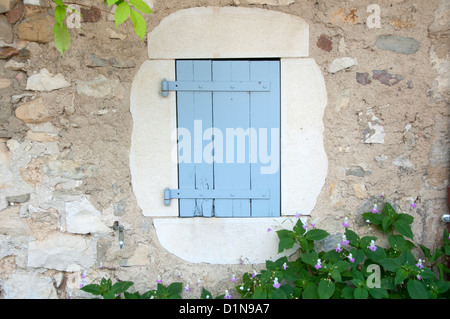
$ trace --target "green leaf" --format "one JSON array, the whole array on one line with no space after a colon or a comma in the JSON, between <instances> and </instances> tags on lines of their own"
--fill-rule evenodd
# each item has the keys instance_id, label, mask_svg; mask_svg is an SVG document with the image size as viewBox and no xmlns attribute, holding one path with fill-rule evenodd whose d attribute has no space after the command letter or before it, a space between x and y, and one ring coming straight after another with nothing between
<instances>
[{"instance_id":1,"label":"green leaf","mask_svg":"<svg viewBox=\"0 0 450 319\"><path fill-rule=\"evenodd\" d=\"M111 291L112 291L117 294L125 292L128 288L132 286L134 283L130 281L123 281L119 282L116 282L113 286L112 284Z\"/></svg>"},{"instance_id":2,"label":"green leaf","mask_svg":"<svg viewBox=\"0 0 450 319\"><path fill-rule=\"evenodd\" d=\"M431 253L430 249L423 245L419 244L418 246L420 247L425 256L425 257L429 259L431 257Z\"/></svg>"},{"instance_id":3,"label":"green leaf","mask_svg":"<svg viewBox=\"0 0 450 319\"><path fill-rule=\"evenodd\" d=\"M398 221L395 221L393 225L394 225L395 230L397 231L404 236L413 240L413 234L410 226L405 221L401 220L396 220Z\"/></svg>"},{"instance_id":4,"label":"green leaf","mask_svg":"<svg viewBox=\"0 0 450 319\"><path fill-rule=\"evenodd\" d=\"M331 276L336 282L340 282L342 279L340 273L337 269L333 269L331 272Z\"/></svg>"},{"instance_id":5,"label":"green leaf","mask_svg":"<svg viewBox=\"0 0 450 319\"><path fill-rule=\"evenodd\" d=\"M115 20L116 28L121 24L127 20L127 19L130 15L130 8L128 3L127 2L123 2L118 5L116 10L115 13Z\"/></svg>"},{"instance_id":6,"label":"green leaf","mask_svg":"<svg viewBox=\"0 0 450 319\"><path fill-rule=\"evenodd\" d=\"M116 299L116 296L114 292L112 291L108 291L102 295L103 297L103 299Z\"/></svg>"},{"instance_id":7,"label":"green leaf","mask_svg":"<svg viewBox=\"0 0 450 319\"><path fill-rule=\"evenodd\" d=\"M398 220L401 220L408 224L412 224L414 220L414 217L408 214L407 214L402 213L397 215Z\"/></svg>"},{"instance_id":8,"label":"green leaf","mask_svg":"<svg viewBox=\"0 0 450 319\"><path fill-rule=\"evenodd\" d=\"M402 251L406 249L406 241L403 236L399 235L391 235L388 237L388 241L391 247L398 251Z\"/></svg>"},{"instance_id":9,"label":"green leaf","mask_svg":"<svg viewBox=\"0 0 450 319\"><path fill-rule=\"evenodd\" d=\"M133 23L135 33L140 37L143 42L146 34L146 24L145 20L139 12L132 10L130 12L130 18Z\"/></svg>"},{"instance_id":10,"label":"green leaf","mask_svg":"<svg viewBox=\"0 0 450 319\"><path fill-rule=\"evenodd\" d=\"M66 26L63 24L55 23L54 28L53 26L54 40L56 49L60 52L63 57L65 52L70 46L71 39L70 37L70 33Z\"/></svg>"},{"instance_id":11,"label":"green leaf","mask_svg":"<svg viewBox=\"0 0 450 319\"><path fill-rule=\"evenodd\" d=\"M386 232L390 231L389 230L389 228L392 224L394 220L394 219L389 216L384 216L383 220L382 218L382 223L381 223L383 231Z\"/></svg>"},{"instance_id":12,"label":"green leaf","mask_svg":"<svg viewBox=\"0 0 450 319\"><path fill-rule=\"evenodd\" d=\"M111 279L102 278L100 284L100 290L101 288L102 292L106 292L110 290L112 282L111 283Z\"/></svg>"},{"instance_id":13,"label":"green leaf","mask_svg":"<svg viewBox=\"0 0 450 319\"><path fill-rule=\"evenodd\" d=\"M402 268L401 268L397 270L394 282L396 286L402 283L408 276L409 272Z\"/></svg>"},{"instance_id":14,"label":"green leaf","mask_svg":"<svg viewBox=\"0 0 450 319\"><path fill-rule=\"evenodd\" d=\"M329 299L333 294L335 290L335 285L329 280L325 279L321 279L319 282L318 287L318 295L320 299Z\"/></svg>"},{"instance_id":15,"label":"green leaf","mask_svg":"<svg viewBox=\"0 0 450 319\"><path fill-rule=\"evenodd\" d=\"M271 290L268 294L268 298L271 299L287 299L287 296L285 292L280 288L281 289L277 289Z\"/></svg>"},{"instance_id":16,"label":"green leaf","mask_svg":"<svg viewBox=\"0 0 450 319\"><path fill-rule=\"evenodd\" d=\"M367 290L367 289L359 287L354 290L354 298L357 299L367 299L369 294Z\"/></svg>"},{"instance_id":17,"label":"green leaf","mask_svg":"<svg viewBox=\"0 0 450 319\"><path fill-rule=\"evenodd\" d=\"M379 264L387 270L393 272L397 272L397 271L402 265L401 260L398 258L387 258L379 261Z\"/></svg>"},{"instance_id":18,"label":"green leaf","mask_svg":"<svg viewBox=\"0 0 450 319\"><path fill-rule=\"evenodd\" d=\"M152 10L144 1L140 0L129 0L129 3L135 8L143 13L144 13L148 14L153 12Z\"/></svg>"},{"instance_id":19,"label":"green leaf","mask_svg":"<svg viewBox=\"0 0 450 319\"><path fill-rule=\"evenodd\" d=\"M438 249L436 249L436 250L430 258L429 260L433 263L435 261L445 253L442 250Z\"/></svg>"},{"instance_id":20,"label":"green leaf","mask_svg":"<svg viewBox=\"0 0 450 319\"><path fill-rule=\"evenodd\" d=\"M319 297L318 292L318 288L315 284L311 283L309 283L303 291L302 296L303 299L318 299Z\"/></svg>"},{"instance_id":21,"label":"green leaf","mask_svg":"<svg viewBox=\"0 0 450 319\"><path fill-rule=\"evenodd\" d=\"M317 264L317 260L319 259L317 254L315 251L311 251L313 252L303 253L301 255L301 260L305 263L311 266L313 266Z\"/></svg>"},{"instance_id":22,"label":"green leaf","mask_svg":"<svg viewBox=\"0 0 450 319\"><path fill-rule=\"evenodd\" d=\"M377 299L385 299L389 298L389 295L386 289L382 288L369 288L368 290L370 295L374 298Z\"/></svg>"},{"instance_id":23,"label":"green leaf","mask_svg":"<svg viewBox=\"0 0 450 319\"><path fill-rule=\"evenodd\" d=\"M170 284L168 287L168 294L171 295L176 295L180 293L182 289L182 283L178 282L177 282Z\"/></svg>"},{"instance_id":24,"label":"green leaf","mask_svg":"<svg viewBox=\"0 0 450 319\"><path fill-rule=\"evenodd\" d=\"M62 5L57 5L54 12L55 21L60 24L62 24L65 18L66 14L66 8Z\"/></svg>"},{"instance_id":25,"label":"green leaf","mask_svg":"<svg viewBox=\"0 0 450 319\"><path fill-rule=\"evenodd\" d=\"M373 251L368 248L366 249L365 253L368 258L377 263L381 260L385 259L387 256L385 250L382 248L377 246L377 250Z\"/></svg>"},{"instance_id":26,"label":"green leaf","mask_svg":"<svg viewBox=\"0 0 450 319\"><path fill-rule=\"evenodd\" d=\"M81 289L81 290L89 293L95 295L101 295L102 292L99 285L95 284L88 284L90 285L83 286Z\"/></svg>"},{"instance_id":27,"label":"green leaf","mask_svg":"<svg viewBox=\"0 0 450 319\"><path fill-rule=\"evenodd\" d=\"M345 233L347 240L349 240L351 246L358 247L359 247L360 243L360 239L358 235L353 231L347 228L346 227Z\"/></svg>"},{"instance_id":28,"label":"green leaf","mask_svg":"<svg viewBox=\"0 0 450 319\"><path fill-rule=\"evenodd\" d=\"M292 238L288 237L284 237L280 239L278 247L278 252L280 253L284 251L285 250L289 249L293 247L295 243L295 240Z\"/></svg>"},{"instance_id":29,"label":"green leaf","mask_svg":"<svg viewBox=\"0 0 450 319\"><path fill-rule=\"evenodd\" d=\"M395 210L392 206L391 204L387 203L386 202L383 208L383 212L386 216L395 217L397 214Z\"/></svg>"},{"instance_id":30,"label":"green leaf","mask_svg":"<svg viewBox=\"0 0 450 319\"><path fill-rule=\"evenodd\" d=\"M256 287L254 292L253 299L266 299L268 298L267 291L263 288L260 286L258 287Z\"/></svg>"},{"instance_id":31,"label":"green leaf","mask_svg":"<svg viewBox=\"0 0 450 319\"><path fill-rule=\"evenodd\" d=\"M300 218L299 218L295 225L294 224L293 230L295 233L301 236L307 231L303 228L304 223L303 225L303 223Z\"/></svg>"},{"instance_id":32,"label":"green leaf","mask_svg":"<svg viewBox=\"0 0 450 319\"><path fill-rule=\"evenodd\" d=\"M313 229L307 232L306 233L305 238L309 240L319 241L329 236L329 233L323 230L319 229Z\"/></svg>"},{"instance_id":33,"label":"green leaf","mask_svg":"<svg viewBox=\"0 0 450 319\"><path fill-rule=\"evenodd\" d=\"M106 0L108 4L108 8L115 4L116 3L120 1L118 0Z\"/></svg>"},{"instance_id":34,"label":"green leaf","mask_svg":"<svg viewBox=\"0 0 450 319\"><path fill-rule=\"evenodd\" d=\"M412 299L429 299L429 295L424 286L420 281L416 280L409 280L407 284L407 290L409 294Z\"/></svg>"},{"instance_id":35,"label":"green leaf","mask_svg":"<svg viewBox=\"0 0 450 319\"><path fill-rule=\"evenodd\" d=\"M345 299L353 299L354 297L354 288L348 286L342 289L341 297Z\"/></svg>"},{"instance_id":36,"label":"green leaf","mask_svg":"<svg viewBox=\"0 0 450 319\"><path fill-rule=\"evenodd\" d=\"M213 299L212 295L209 291L202 287L201 299Z\"/></svg>"},{"instance_id":37,"label":"green leaf","mask_svg":"<svg viewBox=\"0 0 450 319\"><path fill-rule=\"evenodd\" d=\"M364 213L362 214L365 220L369 220L370 223L377 225L381 225L382 221L384 217L382 214L374 213L368 212L370 213Z\"/></svg>"}]
</instances>

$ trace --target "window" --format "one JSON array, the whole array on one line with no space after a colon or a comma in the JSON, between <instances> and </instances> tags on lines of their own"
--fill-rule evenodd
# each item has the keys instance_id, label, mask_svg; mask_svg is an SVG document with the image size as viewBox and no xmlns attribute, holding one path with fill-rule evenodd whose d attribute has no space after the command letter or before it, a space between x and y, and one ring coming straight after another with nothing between
<instances>
[{"instance_id":1,"label":"window","mask_svg":"<svg viewBox=\"0 0 450 319\"><path fill-rule=\"evenodd\" d=\"M178 165L179 190L171 190L171 195L179 198L180 217L280 217L280 60L176 60L176 83L173 88L177 91Z\"/></svg>"}]
</instances>

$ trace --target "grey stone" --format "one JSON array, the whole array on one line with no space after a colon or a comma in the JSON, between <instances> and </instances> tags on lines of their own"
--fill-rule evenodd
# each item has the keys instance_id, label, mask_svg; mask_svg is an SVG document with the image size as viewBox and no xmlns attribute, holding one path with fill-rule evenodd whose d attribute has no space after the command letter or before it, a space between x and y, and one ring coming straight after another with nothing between
<instances>
[{"instance_id":1,"label":"grey stone","mask_svg":"<svg viewBox=\"0 0 450 319\"><path fill-rule=\"evenodd\" d=\"M358 63L356 57L355 59L348 57L341 57L343 58L338 58L336 59L329 65L328 70L329 73L335 73L337 72L352 67L350 66L358 65Z\"/></svg>"},{"instance_id":2,"label":"grey stone","mask_svg":"<svg viewBox=\"0 0 450 319\"><path fill-rule=\"evenodd\" d=\"M56 299L58 298L56 290L54 286L51 278L47 277L40 276L35 274L22 272L17 272L10 275L3 285L4 295L4 299Z\"/></svg>"},{"instance_id":3,"label":"grey stone","mask_svg":"<svg viewBox=\"0 0 450 319\"><path fill-rule=\"evenodd\" d=\"M30 193L21 195L14 196L10 196L6 197L6 200L10 203L24 203L29 201L30 199Z\"/></svg>"},{"instance_id":4,"label":"grey stone","mask_svg":"<svg viewBox=\"0 0 450 319\"><path fill-rule=\"evenodd\" d=\"M8 23L7 19L4 15L0 15L0 39L1 39L6 43L11 44L9 43L13 43L14 39L14 36L12 26Z\"/></svg>"},{"instance_id":5,"label":"grey stone","mask_svg":"<svg viewBox=\"0 0 450 319\"><path fill-rule=\"evenodd\" d=\"M365 219L362 215L363 214L369 212L373 209L375 203L377 205L379 212L382 212L382 210L386 201L383 197L379 196L372 196L363 203L357 211L357 217L355 221L358 226L365 226L367 223Z\"/></svg>"},{"instance_id":6,"label":"grey stone","mask_svg":"<svg viewBox=\"0 0 450 319\"><path fill-rule=\"evenodd\" d=\"M64 271L79 271L91 267L95 264L95 243L92 239L78 235L64 234L56 234L46 238L45 240L35 241L29 242L27 267L54 269Z\"/></svg>"},{"instance_id":7,"label":"grey stone","mask_svg":"<svg viewBox=\"0 0 450 319\"><path fill-rule=\"evenodd\" d=\"M51 91L71 86L70 82L66 81L63 75L59 73L59 74L55 75L51 74L45 67L37 74L32 75L28 78L27 83L26 90L43 91Z\"/></svg>"},{"instance_id":8,"label":"grey stone","mask_svg":"<svg viewBox=\"0 0 450 319\"><path fill-rule=\"evenodd\" d=\"M380 81L383 84L390 86L396 85L397 84L404 79L401 75L393 75L388 72L384 70L373 70L373 79Z\"/></svg>"},{"instance_id":9,"label":"grey stone","mask_svg":"<svg viewBox=\"0 0 450 319\"><path fill-rule=\"evenodd\" d=\"M376 48L383 50L387 50L402 54L406 54L407 55L416 53L419 50L420 44L418 41L411 37L398 36L392 35L382 35L378 37L378 38L375 44Z\"/></svg>"},{"instance_id":10,"label":"grey stone","mask_svg":"<svg viewBox=\"0 0 450 319\"><path fill-rule=\"evenodd\" d=\"M346 176L350 176L363 177L371 175L371 172L369 171L364 170L362 167L352 167L354 168L350 168L346 169Z\"/></svg>"},{"instance_id":11,"label":"grey stone","mask_svg":"<svg viewBox=\"0 0 450 319\"><path fill-rule=\"evenodd\" d=\"M373 124L370 122L368 122L368 127L363 133L364 137L363 139L363 143L370 144L382 144L384 143L384 139L386 135L384 128L384 127L378 124Z\"/></svg>"},{"instance_id":12,"label":"grey stone","mask_svg":"<svg viewBox=\"0 0 450 319\"><path fill-rule=\"evenodd\" d=\"M93 206L85 197L83 200L79 201L72 202L68 202L65 204L66 220L66 227L68 232L73 233L84 234L105 235L113 231L103 223L101 213L96 209Z\"/></svg>"}]
</instances>

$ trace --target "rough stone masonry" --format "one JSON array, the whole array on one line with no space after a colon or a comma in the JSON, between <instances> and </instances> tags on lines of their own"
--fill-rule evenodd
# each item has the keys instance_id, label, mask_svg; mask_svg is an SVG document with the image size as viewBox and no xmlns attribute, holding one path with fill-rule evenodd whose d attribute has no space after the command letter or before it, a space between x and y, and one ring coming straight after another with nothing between
<instances>
[{"instance_id":1,"label":"rough stone masonry","mask_svg":"<svg viewBox=\"0 0 450 319\"><path fill-rule=\"evenodd\" d=\"M134 33L131 22L115 28L113 13L102 1L86 0L75 1L83 11L82 28L70 28L71 44L63 59L53 43L54 4L48 0L0 0L0 298L9 299L37 298L85 298L90 296L79 290L83 273L89 274L91 279L108 276L116 280L133 280L133 289L141 292L155 288L158 275L166 283L182 281L193 289L182 294L186 298L198 297L203 286L216 295L235 288L230 278L261 267L243 259L241 265L194 264L186 262L164 250L159 243L151 217L143 217L132 191L129 164L129 155L132 121L129 107L130 86L139 66L147 59L147 46ZM432 248L438 245L444 225L439 218L446 212L449 160L449 142L450 2L445 0L308 1L304 0L152 0L147 2L155 12L146 17L149 32L164 18L180 9L204 6L238 6L278 11L302 17L310 26L310 56L318 62L326 82L328 102L323 119L325 126L324 142L329 162L326 182L310 219L334 235L342 231L340 224L346 216L361 235L373 233L360 217L381 194L415 218L413 229L416 241ZM380 7L380 27L371 28L367 25L369 3ZM118 233L113 226L117 220L123 227L125 242L121 250L118 244ZM408 210L411 197L418 205L414 211Z\"/></svg>"}]
</instances>

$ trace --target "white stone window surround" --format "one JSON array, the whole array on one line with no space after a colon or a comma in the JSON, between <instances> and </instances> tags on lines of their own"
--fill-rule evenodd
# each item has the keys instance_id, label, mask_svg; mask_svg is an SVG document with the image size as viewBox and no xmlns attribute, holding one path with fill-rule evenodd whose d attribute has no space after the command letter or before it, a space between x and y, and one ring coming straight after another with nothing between
<instances>
[{"instance_id":1,"label":"white stone window surround","mask_svg":"<svg viewBox=\"0 0 450 319\"><path fill-rule=\"evenodd\" d=\"M130 108L133 119L133 130L131 139L130 162L133 191L144 216L152 217L160 244L173 254L189 262L220 264L237 264L244 260L251 263L262 263L266 260L278 258L278 238L275 232L278 226L289 229L296 221L295 214L309 215L313 210L326 179L328 162L323 143L323 114L328 100L323 76L314 59L308 58L309 44L309 26L302 18L283 13L255 8L229 7L197 7L178 11L165 18L148 36L149 59L143 63L133 81L130 100ZM178 188L176 154L176 93L171 91L166 98L161 95L161 79L175 80L175 59L206 59L234 58L280 58L281 69L281 218L179 218L177 200L172 200L169 206L164 205L163 193L165 187Z\"/></svg>"}]
</instances>

